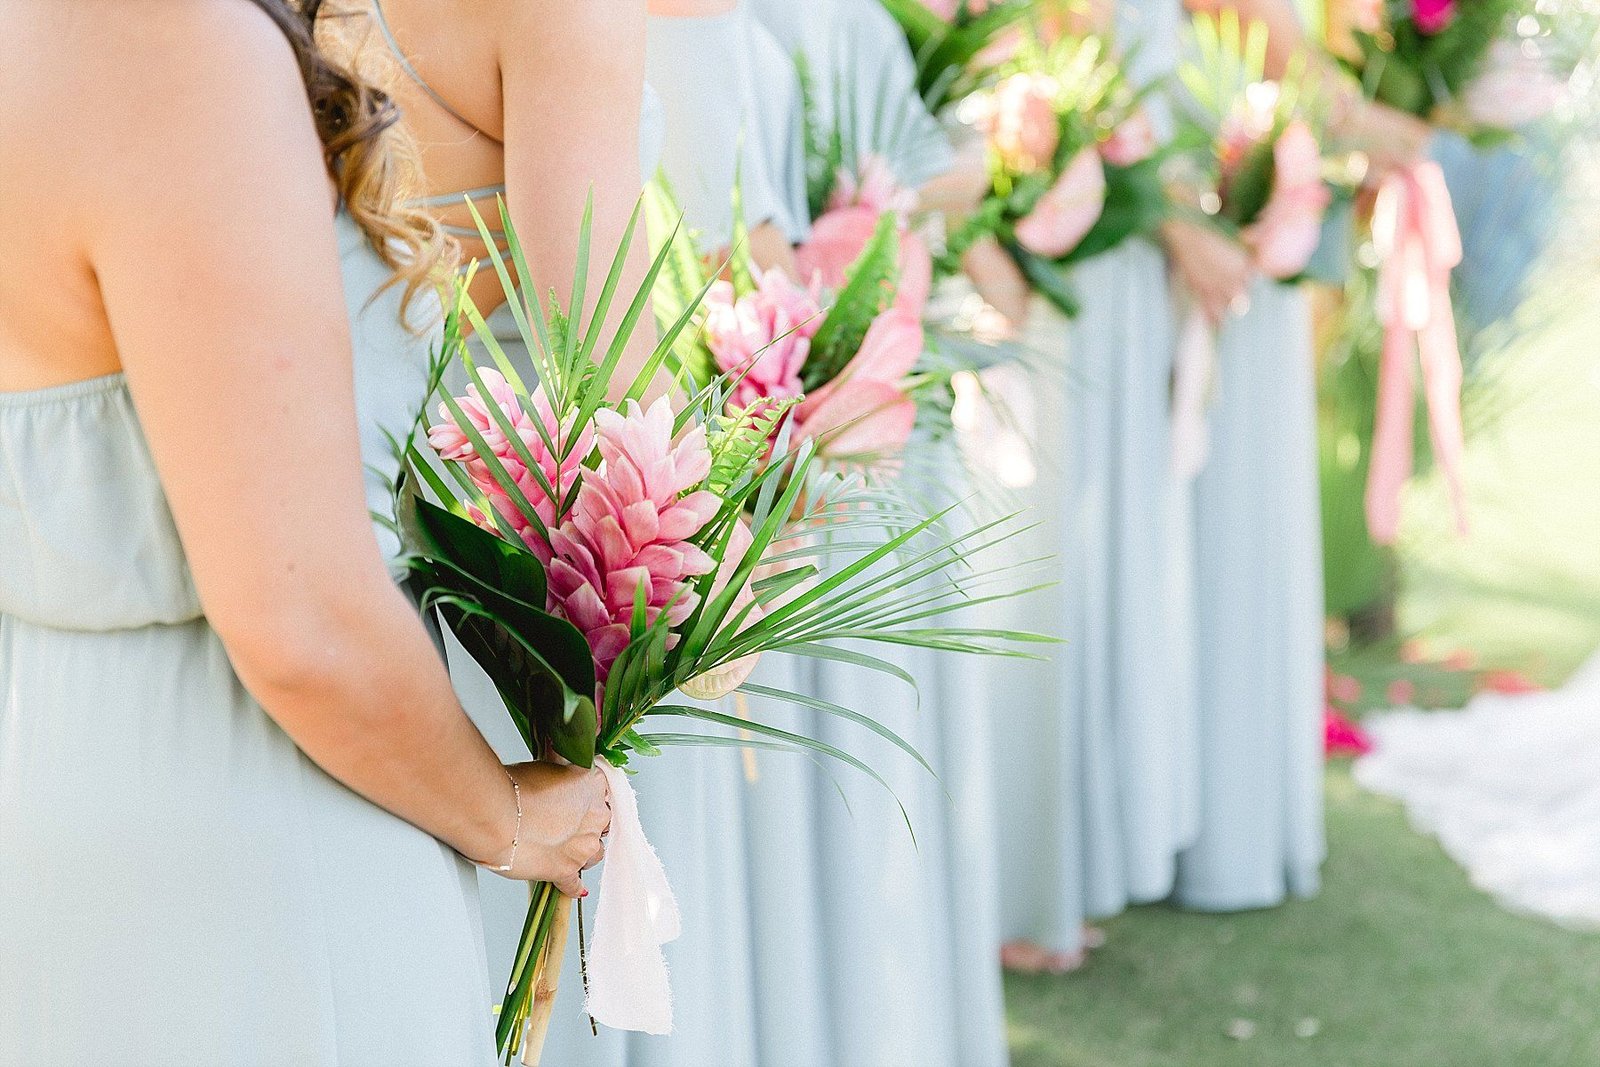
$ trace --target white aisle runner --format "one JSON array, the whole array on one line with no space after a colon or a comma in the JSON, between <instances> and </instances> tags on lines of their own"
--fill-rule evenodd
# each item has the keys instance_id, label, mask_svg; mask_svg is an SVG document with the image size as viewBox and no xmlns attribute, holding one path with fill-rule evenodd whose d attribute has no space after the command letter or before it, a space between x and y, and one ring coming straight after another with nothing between
<instances>
[{"instance_id":1,"label":"white aisle runner","mask_svg":"<svg viewBox=\"0 0 1600 1067\"><path fill-rule=\"evenodd\" d=\"M1600 926L1600 658L1597 654L1561 690L1515 695L1479 694L1461 711L1429 712L1406 709L1367 718L1375 751L1357 762L1354 775L1362 786L1403 802L1418 829L1434 835L1477 885L1512 910L1536 914L1569 925Z\"/></svg>"}]
</instances>

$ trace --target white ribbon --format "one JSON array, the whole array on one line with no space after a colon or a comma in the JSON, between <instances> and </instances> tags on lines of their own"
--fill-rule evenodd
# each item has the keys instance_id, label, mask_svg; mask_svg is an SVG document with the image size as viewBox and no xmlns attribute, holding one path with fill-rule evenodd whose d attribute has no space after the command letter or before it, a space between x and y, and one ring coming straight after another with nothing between
<instances>
[{"instance_id":1,"label":"white ribbon","mask_svg":"<svg viewBox=\"0 0 1600 1067\"><path fill-rule=\"evenodd\" d=\"M626 774L603 759L596 759L610 786L611 820L592 935L586 958L588 981L587 1011L595 1020L612 1028L664 1035L672 1031L672 1003L668 972L662 946L680 936L680 913L661 862L645 836L639 817L636 796Z\"/></svg>"},{"instance_id":2,"label":"white ribbon","mask_svg":"<svg viewBox=\"0 0 1600 1067\"><path fill-rule=\"evenodd\" d=\"M1174 473L1180 480L1192 480L1203 470L1208 458L1210 437L1207 415L1208 397L1212 389L1217 363L1217 333L1196 300L1184 294L1182 300L1185 306L1182 312L1174 359L1170 438Z\"/></svg>"}]
</instances>

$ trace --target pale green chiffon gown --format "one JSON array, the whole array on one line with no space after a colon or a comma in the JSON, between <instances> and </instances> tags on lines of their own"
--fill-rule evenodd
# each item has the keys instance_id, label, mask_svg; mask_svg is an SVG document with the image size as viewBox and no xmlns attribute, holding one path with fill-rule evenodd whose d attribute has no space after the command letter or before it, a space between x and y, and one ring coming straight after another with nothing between
<instances>
[{"instance_id":1,"label":"pale green chiffon gown","mask_svg":"<svg viewBox=\"0 0 1600 1067\"><path fill-rule=\"evenodd\" d=\"M130 396L120 375L0 398L0 1066L51 1067L94 1060L133 1067L483 1065L493 1062L475 871L446 845L361 798L319 770L246 692L204 615ZM394 471L382 429L404 432L421 397L429 337L402 329L394 289L369 302L388 274L352 223L340 216L344 279L354 329L355 371L371 505L387 507L381 474Z\"/></svg>"}]
</instances>

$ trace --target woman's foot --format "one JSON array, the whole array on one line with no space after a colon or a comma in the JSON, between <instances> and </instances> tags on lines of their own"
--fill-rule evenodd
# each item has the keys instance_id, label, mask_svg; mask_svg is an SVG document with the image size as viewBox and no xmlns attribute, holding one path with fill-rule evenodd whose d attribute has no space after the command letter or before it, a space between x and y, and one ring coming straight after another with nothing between
<instances>
[{"instance_id":1,"label":"woman's foot","mask_svg":"<svg viewBox=\"0 0 1600 1067\"><path fill-rule=\"evenodd\" d=\"M1086 947L1070 952L1052 951L1034 942L1023 940L1006 942L1001 949L1001 963L1005 970L1020 974L1065 974L1077 970L1086 962L1087 954Z\"/></svg>"}]
</instances>

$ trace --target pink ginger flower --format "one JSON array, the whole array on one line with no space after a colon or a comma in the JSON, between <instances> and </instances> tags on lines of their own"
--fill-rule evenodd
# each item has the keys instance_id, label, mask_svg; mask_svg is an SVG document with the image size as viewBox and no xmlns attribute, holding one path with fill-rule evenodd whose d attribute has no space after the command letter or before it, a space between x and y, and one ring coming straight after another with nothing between
<instances>
[{"instance_id":1,"label":"pink ginger flower","mask_svg":"<svg viewBox=\"0 0 1600 1067\"><path fill-rule=\"evenodd\" d=\"M490 400L498 407L537 467L538 475L529 469L499 424L476 385L468 385L467 395L455 399L466 417L548 529L557 525L558 500L565 500L574 483L582 476L582 460L593 450L593 432L588 426L575 434L571 419L562 427L541 387L532 393L533 414L524 411L517 393L497 370L481 369L479 374L490 393ZM429 430L429 443L443 459L463 464L474 484L484 492L497 512L544 564L550 561L550 546L538 529L500 485L462 427L456 423L447 405L440 403L439 421ZM486 528L495 531L496 525L480 513L473 518ZM546 444L546 438L557 447L554 455ZM552 499L545 486L554 490L558 499Z\"/></svg>"},{"instance_id":2,"label":"pink ginger flower","mask_svg":"<svg viewBox=\"0 0 1600 1067\"><path fill-rule=\"evenodd\" d=\"M730 407L741 410L768 400L800 397L804 392L799 375L810 353L810 344L824 317L814 294L792 282L778 270L768 270L758 280L756 292L735 300L732 284L716 282L707 297L706 342L722 372L743 376L729 400Z\"/></svg>"},{"instance_id":3,"label":"pink ginger flower","mask_svg":"<svg viewBox=\"0 0 1600 1067\"><path fill-rule=\"evenodd\" d=\"M1094 147L1085 147L1074 156L1054 185L1040 198L1028 216L1016 224L1015 232L1018 243L1031 252L1052 259L1064 256L1074 248L1093 227L1103 213L1106 197L1106 177L1100 154Z\"/></svg>"},{"instance_id":4,"label":"pink ginger flower","mask_svg":"<svg viewBox=\"0 0 1600 1067\"><path fill-rule=\"evenodd\" d=\"M1293 277L1304 270L1320 241L1322 218L1332 197L1321 179L1321 151L1314 135L1305 123L1297 120L1288 124L1273 147L1274 175L1272 191L1266 204L1255 221L1245 228L1241 237L1252 252L1258 268L1267 277L1282 279Z\"/></svg>"},{"instance_id":5,"label":"pink ginger flower","mask_svg":"<svg viewBox=\"0 0 1600 1067\"><path fill-rule=\"evenodd\" d=\"M835 187L827 206L829 211L851 207L864 207L879 215L887 211L893 211L903 219L916 208L918 199L916 190L901 185L886 158L879 154L873 153L866 156L857 172L841 167L837 173Z\"/></svg>"},{"instance_id":6,"label":"pink ginger flower","mask_svg":"<svg viewBox=\"0 0 1600 1067\"><path fill-rule=\"evenodd\" d=\"M690 580L711 572L717 564L691 541L718 512L722 503L714 493L698 488L710 472L711 459L703 427L695 427L675 446L672 441L673 413L665 397L644 412L634 400L621 412L601 408L595 415L602 465L585 475L572 514L552 535L553 558L549 566L549 610L567 619L585 635L594 656L598 681L603 685L614 662L628 645L635 598L643 590L646 619L652 623L664 612L670 625L680 625L698 604Z\"/></svg>"},{"instance_id":7,"label":"pink ginger flower","mask_svg":"<svg viewBox=\"0 0 1600 1067\"><path fill-rule=\"evenodd\" d=\"M1119 167L1130 167L1152 157L1156 148L1156 133L1147 113L1141 108L1124 119L1100 145L1100 153L1106 162Z\"/></svg>"},{"instance_id":8,"label":"pink ginger flower","mask_svg":"<svg viewBox=\"0 0 1600 1067\"><path fill-rule=\"evenodd\" d=\"M904 381L924 351L924 332L919 316L893 307L873 321L859 351L839 377L813 392L793 413L797 438L816 438L823 455L837 458L887 455L903 450L915 424L916 407L904 388Z\"/></svg>"},{"instance_id":9,"label":"pink ginger flower","mask_svg":"<svg viewBox=\"0 0 1600 1067\"><path fill-rule=\"evenodd\" d=\"M1440 33L1453 23L1457 10L1457 0L1412 0L1412 14L1413 20L1419 31L1427 36Z\"/></svg>"},{"instance_id":10,"label":"pink ginger flower","mask_svg":"<svg viewBox=\"0 0 1600 1067\"><path fill-rule=\"evenodd\" d=\"M1033 173L1049 165L1059 144L1060 124L1056 111L1055 100L1059 87L1054 79L1044 75L1017 73L1002 80L988 96L980 102L976 123L987 139L991 151L1007 171L1018 174Z\"/></svg>"}]
</instances>

